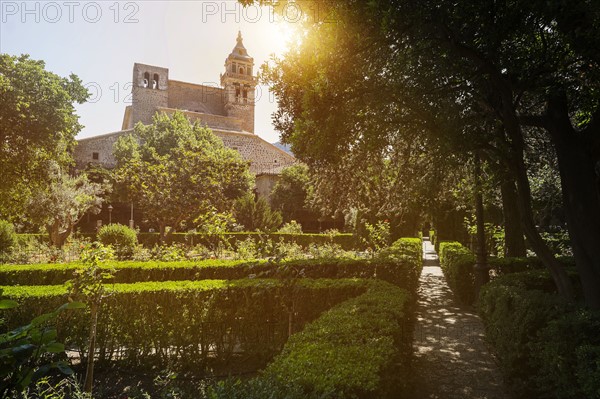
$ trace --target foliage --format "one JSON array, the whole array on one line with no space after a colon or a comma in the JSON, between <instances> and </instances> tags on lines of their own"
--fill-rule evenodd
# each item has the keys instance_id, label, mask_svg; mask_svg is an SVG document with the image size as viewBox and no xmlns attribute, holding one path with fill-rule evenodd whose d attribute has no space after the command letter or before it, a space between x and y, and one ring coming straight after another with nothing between
<instances>
[{"instance_id":1,"label":"foliage","mask_svg":"<svg viewBox=\"0 0 600 399\"><path fill-rule=\"evenodd\" d=\"M498 174L509 174L516 182L516 196L529 244L552 271L563 296L572 297L572 289L560 266L549 253L536 228L525 152L532 136L540 133L555 151L572 242L580 247L574 251L582 276L597 276L583 279L588 304L600 309L600 255L596 248L600 238L600 199L597 188L598 146L600 142L599 59L594 49L599 48L600 3L592 1L578 2L575 7L562 1L536 1L516 0L499 4L495 1L396 1L375 0L366 2L321 2L319 15L332 16L337 24L306 18L299 24L302 40L292 46L282 61L275 59L262 75L278 97L279 110L274 117L275 125L298 158L311 166L320 167L339 179L325 179L327 191L322 197L339 201L335 191L347 186L351 200L379 214L391 207L396 209L412 201L431 197L428 183L436 180L420 178L432 168L460 162L465 153L476 151L489 160ZM399 174L406 174L411 184L403 184ZM340 65L352 65L340 73ZM389 174L386 163L392 166Z\"/></svg>"},{"instance_id":2,"label":"foliage","mask_svg":"<svg viewBox=\"0 0 600 399\"><path fill-rule=\"evenodd\" d=\"M553 284L548 272L542 271L508 274L483 287L479 300L479 310L485 324L487 337L498 354L500 365L516 398L549 397L564 399L587 398L598 398L600 390L599 380L600 372L599 364L600 344L597 333L600 323L600 315L596 312L567 303L555 295L556 288L549 289L548 283Z\"/></svg>"},{"instance_id":3,"label":"foliage","mask_svg":"<svg viewBox=\"0 0 600 399\"><path fill-rule=\"evenodd\" d=\"M119 260L131 259L137 244L137 232L127 226L119 224L109 224L101 227L97 235L97 240L102 244L106 246L112 246L115 250L115 254Z\"/></svg>"},{"instance_id":4,"label":"foliage","mask_svg":"<svg viewBox=\"0 0 600 399\"><path fill-rule=\"evenodd\" d=\"M364 223L366 235L362 239L366 246L376 252L378 252L382 250L388 246L390 242L390 226L389 221L385 220L386 221L378 221L375 225L368 222Z\"/></svg>"},{"instance_id":5,"label":"foliage","mask_svg":"<svg viewBox=\"0 0 600 399\"><path fill-rule=\"evenodd\" d=\"M208 249L212 251L215 257L220 257L225 249L227 249L231 246L225 236L230 226L234 224L234 217L229 213L219 213L213 208L212 210L199 216L195 221L195 222L200 224L200 230L204 235L204 240Z\"/></svg>"},{"instance_id":6,"label":"foliage","mask_svg":"<svg viewBox=\"0 0 600 399\"><path fill-rule=\"evenodd\" d=\"M347 258L311 259L294 259L298 246L288 247L279 242L271 250L280 254L281 263L289 263L291 267L303 269L306 276L314 278L324 277L333 278L362 277L371 277L375 275L399 285L404 284L416 284L422 265L422 252L418 239L402 238L394 243L388 250L382 252L380 257L368 260ZM141 281L163 281L205 279L243 279L250 275L276 276L271 263L264 260L256 261L238 260L165 261L149 260L151 261L104 262L99 265L100 269L112 273L109 283L131 283ZM62 264L16 265L4 265L0 267L0 285L61 285L72 277L73 273L84 266L80 263ZM109 248L103 248L104 256L110 256ZM253 246L252 251L258 254L260 248ZM321 254L325 253L321 248Z\"/></svg>"},{"instance_id":7,"label":"foliage","mask_svg":"<svg viewBox=\"0 0 600 399\"><path fill-rule=\"evenodd\" d=\"M246 278L241 280L215 280L146 282L106 285L106 291L111 294L99 307L95 353L99 361L111 359L111 354L120 353L121 364L167 367L172 366L174 370L187 370L204 366L215 356L224 361L231 358L234 350L242 350L251 359L267 359L279 350L287 338L288 316L283 305L287 299L284 291L278 289L282 284L281 280L253 279ZM298 283L295 321L297 330L331 306L365 291L368 281L352 279L301 279ZM67 289L63 286L6 286L6 295L23 303L20 311L7 318L8 325L16 324L37 308L44 309L64 299ZM89 313L71 317L61 330L65 343L79 349L81 358L86 358L87 336L90 329ZM228 328L227 340L223 340L223 328ZM198 343L191 348L189 342Z\"/></svg>"},{"instance_id":8,"label":"foliage","mask_svg":"<svg viewBox=\"0 0 600 399\"><path fill-rule=\"evenodd\" d=\"M17 243L17 240L13 225L9 222L4 220L0 220L0 263L3 263L5 259L9 257Z\"/></svg>"},{"instance_id":9,"label":"foliage","mask_svg":"<svg viewBox=\"0 0 600 399\"><path fill-rule=\"evenodd\" d=\"M274 392L278 397L335 398L397 397L406 377L408 358L403 354L410 342L402 340L407 324L406 312L409 296L404 290L379 281L362 295L335 306L289 339L281 353L270 363L262 374L247 385L237 382L223 383L208 397L215 398L248 397L253 398L268 397Z\"/></svg>"},{"instance_id":10,"label":"foliage","mask_svg":"<svg viewBox=\"0 0 600 399\"><path fill-rule=\"evenodd\" d=\"M242 225L243 225L246 231L273 231L281 225L282 221L282 216L280 212L272 210L265 198L260 197L255 200L254 195L250 194L246 194L235 202L234 209L234 215L236 220Z\"/></svg>"},{"instance_id":11,"label":"foliage","mask_svg":"<svg viewBox=\"0 0 600 399\"><path fill-rule=\"evenodd\" d=\"M475 263L475 256L468 249L457 242L441 242L439 248L439 254L440 264L449 286L460 301L467 304L471 304L476 300L474 267Z\"/></svg>"},{"instance_id":12,"label":"foliage","mask_svg":"<svg viewBox=\"0 0 600 399\"><path fill-rule=\"evenodd\" d=\"M296 220L303 221L313 219L317 219L319 215L312 211L308 203L310 193L312 189L308 166L301 164L297 164L283 169L281 174L271 193L270 198L273 208L281 211L285 222Z\"/></svg>"},{"instance_id":13,"label":"foliage","mask_svg":"<svg viewBox=\"0 0 600 399\"><path fill-rule=\"evenodd\" d=\"M136 125L134 134L119 138L114 147L114 152L118 165L117 172L118 180L124 182L128 188L130 197L143 209L145 215L150 221L158 224L162 239L181 227L185 222L190 222L199 216L214 209L223 212L229 209L232 201L246 193L250 188L252 179L247 166L237 151L226 148L220 139L198 122L191 123L181 112L175 112L171 117L165 114L156 114L151 125Z\"/></svg>"},{"instance_id":14,"label":"foliage","mask_svg":"<svg viewBox=\"0 0 600 399\"><path fill-rule=\"evenodd\" d=\"M500 257L505 256L505 237L504 228L489 222L484 222L484 228L486 244L486 252L488 255ZM474 214L469 217L465 216L464 223L466 229L472 240L476 240L477 232L477 227L476 218Z\"/></svg>"},{"instance_id":15,"label":"foliage","mask_svg":"<svg viewBox=\"0 0 600 399\"><path fill-rule=\"evenodd\" d=\"M61 247L72 232L74 227L86 212L99 213L102 200L101 196L105 189L98 184L89 182L85 174L73 177L52 163L50 173L50 184L47 190L37 192L29 201L29 213L33 221L45 227L48 232L53 245Z\"/></svg>"},{"instance_id":16,"label":"foliage","mask_svg":"<svg viewBox=\"0 0 600 399\"><path fill-rule=\"evenodd\" d=\"M235 248L238 242L250 238L256 241L266 237L278 243L282 239L286 242L294 242L306 249L311 243L320 244L331 242L331 236L327 234L291 233L283 233L278 231L274 233L254 232L224 232L223 237L231 246ZM208 237L202 233L174 233L163 241L168 244L177 243L192 247L199 244L205 246L209 246ZM360 244L358 246L353 234L346 234L333 235L333 241L347 250L362 248ZM137 238L144 246L151 247L158 243L159 233L140 233ZM294 227L293 231L298 231L297 227Z\"/></svg>"},{"instance_id":17,"label":"foliage","mask_svg":"<svg viewBox=\"0 0 600 399\"><path fill-rule=\"evenodd\" d=\"M554 254L558 256L573 256L573 251L569 236L568 231L559 228L554 231L543 232L542 237Z\"/></svg>"},{"instance_id":18,"label":"foliage","mask_svg":"<svg viewBox=\"0 0 600 399\"><path fill-rule=\"evenodd\" d=\"M22 221L30 198L39 191L44 191L49 179L47 165L49 160L55 161L62 167L68 167L72 161L70 151L75 143L75 137L82 127L75 112L74 103L84 103L89 94L78 77L72 74L68 77L61 77L46 70L44 62L31 59L28 55L14 56L0 53L0 169L3 175L3 180L0 186L0 218Z\"/></svg>"},{"instance_id":19,"label":"foliage","mask_svg":"<svg viewBox=\"0 0 600 399\"><path fill-rule=\"evenodd\" d=\"M302 230L302 226L296 221L295 220L291 220L283 225L277 232L279 233L288 234L303 234Z\"/></svg>"},{"instance_id":20,"label":"foliage","mask_svg":"<svg viewBox=\"0 0 600 399\"><path fill-rule=\"evenodd\" d=\"M82 260L86 267L76 270L74 278L67 283L69 294L69 299L74 298L81 298L88 304L90 312L89 321L90 319L86 372L84 387L84 391L91 394L92 392L95 355L96 335L99 309L103 301L107 298L108 294L103 283L111 277L109 270L100 268L99 264L106 259L109 252L112 256L112 252L100 245L97 247L92 247L85 255Z\"/></svg>"},{"instance_id":21,"label":"foliage","mask_svg":"<svg viewBox=\"0 0 600 399\"><path fill-rule=\"evenodd\" d=\"M83 392L82 388L75 375L74 374L67 377L57 380L50 377L43 377L24 391L19 393L15 393L6 399L16 399L35 398L52 399L63 399L67 398L72 399L94 399L88 394Z\"/></svg>"},{"instance_id":22,"label":"foliage","mask_svg":"<svg viewBox=\"0 0 600 399\"><path fill-rule=\"evenodd\" d=\"M30 384L35 383L46 375L53 369L57 369L64 374L69 375L73 372L64 359L57 359L57 354L64 354L65 345L57 341L57 329L52 324L63 311L70 309L81 309L84 305L78 302L70 302L59 307L53 311L36 317L26 324L0 335L0 393L3 398L12 392L20 392L26 389ZM0 301L0 309L4 310L14 308L18 306L17 302L5 299Z\"/></svg>"}]
</instances>

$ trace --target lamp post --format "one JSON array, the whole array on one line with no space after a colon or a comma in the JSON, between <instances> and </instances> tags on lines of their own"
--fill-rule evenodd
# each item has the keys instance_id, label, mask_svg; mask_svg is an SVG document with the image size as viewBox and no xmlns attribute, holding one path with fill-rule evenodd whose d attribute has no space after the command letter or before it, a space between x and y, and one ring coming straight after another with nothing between
<instances>
[{"instance_id":1,"label":"lamp post","mask_svg":"<svg viewBox=\"0 0 600 399\"><path fill-rule=\"evenodd\" d=\"M113 206L110 204L109 203L107 210L108 208L109 218L109 224L113 223L112 222L112 214Z\"/></svg>"},{"instance_id":2,"label":"lamp post","mask_svg":"<svg viewBox=\"0 0 600 399\"><path fill-rule=\"evenodd\" d=\"M132 229L134 229L134 205L132 201L131 203L131 210L130 214L129 227Z\"/></svg>"}]
</instances>

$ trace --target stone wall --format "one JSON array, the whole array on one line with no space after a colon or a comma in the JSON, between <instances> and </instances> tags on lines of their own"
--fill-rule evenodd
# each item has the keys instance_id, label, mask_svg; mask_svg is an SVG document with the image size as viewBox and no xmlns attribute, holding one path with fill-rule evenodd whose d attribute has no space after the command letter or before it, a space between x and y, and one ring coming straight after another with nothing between
<instances>
[{"instance_id":1,"label":"stone wall","mask_svg":"<svg viewBox=\"0 0 600 399\"><path fill-rule=\"evenodd\" d=\"M279 179L279 175L264 174L256 176L256 192L259 196L264 198L270 203L270 196L272 192L274 187Z\"/></svg>"},{"instance_id":2,"label":"stone wall","mask_svg":"<svg viewBox=\"0 0 600 399\"><path fill-rule=\"evenodd\" d=\"M176 109L192 111L193 112L226 116L224 105L224 90L221 88L170 80L169 83L169 90L168 107Z\"/></svg>"},{"instance_id":3,"label":"stone wall","mask_svg":"<svg viewBox=\"0 0 600 399\"><path fill-rule=\"evenodd\" d=\"M113 146L120 136L134 132L131 130L127 130L79 140L74 150L74 157L77 169L85 169L88 164L98 164L107 168L114 168L116 165L116 161L113 154ZM98 160L94 159L94 153L98 153Z\"/></svg>"},{"instance_id":4,"label":"stone wall","mask_svg":"<svg viewBox=\"0 0 600 399\"><path fill-rule=\"evenodd\" d=\"M238 131L242 132L242 120L234 118L224 116L202 113L193 112L189 111L183 111L179 110L192 121L199 120L202 124L207 126L212 129L218 129ZM166 108L159 108L159 111L164 112L170 115L177 111L176 109Z\"/></svg>"},{"instance_id":5,"label":"stone wall","mask_svg":"<svg viewBox=\"0 0 600 399\"><path fill-rule=\"evenodd\" d=\"M152 118L158 107L168 107L169 90L168 69L159 67L136 63L134 64L132 86L132 114L131 119L132 121L131 126L140 121L145 124L152 124ZM158 86L153 88L153 82L155 75L158 75ZM145 76L149 77L150 81L144 82Z\"/></svg>"},{"instance_id":6,"label":"stone wall","mask_svg":"<svg viewBox=\"0 0 600 399\"><path fill-rule=\"evenodd\" d=\"M224 131L215 129L214 133L223 140L224 145L239 152L243 159L250 162L250 170L254 175L265 174L278 175L282 169L293 164L296 160L292 156L256 135L248 133ZM113 155L113 146L120 136L134 132L132 129L79 140L74 152L74 156L78 169L83 169L89 163L97 163L108 168L116 167L116 161ZM94 152L98 154L98 160L93 159Z\"/></svg>"},{"instance_id":7,"label":"stone wall","mask_svg":"<svg viewBox=\"0 0 600 399\"><path fill-rule=\"evenodd\" d=\"M228 116L242 120L242 129L247 132L254 133L254 116L255 108L253 100L245 104L241 104L237 103L233 104L227 104L225 108Z\"/></svg>"}]
</instances>

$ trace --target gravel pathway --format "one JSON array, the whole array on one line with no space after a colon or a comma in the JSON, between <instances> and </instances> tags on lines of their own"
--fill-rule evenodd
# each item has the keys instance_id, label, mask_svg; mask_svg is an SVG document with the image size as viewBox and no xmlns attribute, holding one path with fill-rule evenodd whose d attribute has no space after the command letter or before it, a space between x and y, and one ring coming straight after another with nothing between
<instances>
[{"instance_id":1,"label":"gravel pathway","mask_svg":"<svg viewBox=\"0 0 600 399\"><path fill-rule=\"evenodd\" d=\"M424 267L420 279L419 297L417 305L417 316L414 337L415 361L413 366L415 372L414 399L436 398L443 399L509 399L504 389L501 375L484 339L484 328L481 321L475 311L456 304L439 265L438 257L430 242L425 240L423 245Z\"/></svg>"}]
</instances>

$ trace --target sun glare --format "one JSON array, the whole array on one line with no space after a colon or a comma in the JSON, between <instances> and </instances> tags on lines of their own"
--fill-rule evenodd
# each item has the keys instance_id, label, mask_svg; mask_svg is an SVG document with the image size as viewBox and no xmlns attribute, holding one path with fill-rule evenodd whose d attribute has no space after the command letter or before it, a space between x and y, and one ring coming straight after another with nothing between
<instances>
[{"instance_id":1,"label":"sun glare","mask_svg":"<svg viewBox=\"0 0 600 399\"><path fill-rule=\"evenodd\" d=\"M269 24L269 39L274 54L279 57L283 56L293 44L297 42L299 33L298 34L297 24L284 21L276 21Z\"/></svg>"}]
</instances>

